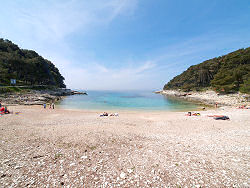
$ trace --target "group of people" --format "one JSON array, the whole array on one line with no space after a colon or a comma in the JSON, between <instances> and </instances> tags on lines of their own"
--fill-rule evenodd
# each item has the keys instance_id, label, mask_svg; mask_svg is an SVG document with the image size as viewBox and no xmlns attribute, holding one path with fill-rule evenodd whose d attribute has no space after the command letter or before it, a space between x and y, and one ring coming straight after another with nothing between
<instances>
[{"instance_id":1,"label":"group of people","mask_svg":"<svg viewBox=\"0 0 250 188\"><path fill-rule=\"evenodd\" d=\"M0 100L0 113L1 115L5 114L9 114L10 112L7 108L6 104L5 106L2 106L2 104Z\"/></svg>"},{"instance_id":2,"label":"group of people","mask_svg":"<svg viewBox=\"0 0 250 188\"><path fill-rule=\"evenodd\" d=\"M109 113L105 112L101 114L100 113L100 117L105 116L119 116L119 114L117 113L113 113L107 114Z\"/></svg>"},{"instance_id":3,"label":"group of people","mask_svg":"<svg viewBox=\"0 0 250 188\"><path fill-rule=\"evenodd\" d=\"M52 103L49 103L49 109L55 109L55 105L53 101ZM45 102L43 105L44 109L46 109L47 105Z\"/></svg>"}]
</instances>

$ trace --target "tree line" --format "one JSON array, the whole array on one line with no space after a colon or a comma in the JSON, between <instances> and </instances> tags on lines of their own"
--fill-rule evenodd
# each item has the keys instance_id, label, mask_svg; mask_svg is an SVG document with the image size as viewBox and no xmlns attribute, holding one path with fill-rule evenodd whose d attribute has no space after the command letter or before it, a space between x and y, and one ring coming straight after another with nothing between
<instances>
[{"instance_id":1,"label":"tree line","mask_svg":"<svg viewBox=\"0 0 250 188\"><path fill-rule=\"evenodd\" d=\"M66 87L64 83L64 77L60 73L53 63L39 55L39 54L32 50L20 49L17 45L6 39L0 39L0 85L4 86L5 85L10 85L10 79L16 79L17 85L45 85L54 86L62 88Z\"/></svg>"},{"instance_id":2,"label":"tree line","mask_svg":"<svg viewBox=\"0 0 250 188\"><path fill-rule=\"evenodd\" d=\"M167 83L164 87L165 90L170 89L181 89L186 91L195 90L201 90L211 88L219 92L224 93L233 93L239 91L243 93L250 93L250 47L244 49L240 49L229 54L208 60L196 65L191 66L185 71L181 74L175 77Z\"/></svg>"}]
</instances>

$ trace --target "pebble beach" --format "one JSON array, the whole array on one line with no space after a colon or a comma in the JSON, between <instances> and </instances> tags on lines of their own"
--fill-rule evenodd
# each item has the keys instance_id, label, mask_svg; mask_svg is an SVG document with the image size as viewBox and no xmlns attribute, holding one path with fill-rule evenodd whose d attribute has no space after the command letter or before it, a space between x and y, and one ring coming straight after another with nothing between
<instances>
[{"instance_id":1,"label":"pebble beach","mask_svg":"<svg viewBox=\"0 0 250 188\"><path fill-rule=\"evenodd\" d=\"M13 114L4 115L0 117L0 187L7 187L142 187L250 187L250 172L249 168L250 154L250 109L237 109L233 107L223 107L199 112L201 116L185 116L185 112L141 112L125 111L119 112L119 116L99 117L100 111L53 109L44 109L40 106L9 106ZM231 120L216 120L207 115L227 115Z\"/></svg>"}]
</instances>

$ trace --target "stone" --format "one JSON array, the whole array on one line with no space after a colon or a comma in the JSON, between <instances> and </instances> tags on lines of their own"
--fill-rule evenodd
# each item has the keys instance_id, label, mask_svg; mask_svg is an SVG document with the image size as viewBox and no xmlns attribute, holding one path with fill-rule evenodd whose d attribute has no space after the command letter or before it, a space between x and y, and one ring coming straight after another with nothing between
<instances>
[{"instance_id":1,"label":"stone","mask_svg":"<svg viewBox=\"0 0 250 188\"><path fill-rule=\"evenodd\" d=\"M120 178L124 179L126 176L127 175L123 172L121 172L120 177Z\"/></svg>"},{"instance_id":2,"label":"stone","mask_svg":"<svg viewBox=\"0 0 250 188\"><path fill-rule=\"evenodd\" d=\"M133 171L133 169L127 169L128 173L132 173Z\"/></svg>"},{"instance_id":3,"label":"stone","mask_svg":"<svg viewBox=\"0 0 250 188\"><path fill-rule=\"evenodd\" d=\"M82 156L81 159L87 159L89 157L85 156Z\"/></svg>"}]
</instances>

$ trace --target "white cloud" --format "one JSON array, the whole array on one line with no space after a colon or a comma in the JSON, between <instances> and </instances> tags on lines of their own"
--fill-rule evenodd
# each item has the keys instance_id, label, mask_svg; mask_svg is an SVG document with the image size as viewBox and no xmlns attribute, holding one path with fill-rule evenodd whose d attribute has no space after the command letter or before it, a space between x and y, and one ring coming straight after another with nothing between
<instances>
[{"instance_id":1,"label":"white cloud","mask_svg":"<svg viewBox=\"0 0 250 188\"><path fill-rule=\"evenodd\" d=\"M156 65L156 64L152 62L140 62L134 63L134 66L129 66L118 68L107 67L97 63L94 63L88 66L85 66L84 68L72 66L67 62L63 62L64 66L62 70L67 70L63 72L66 78L66 83L70 88L93 89L111 90L112 89L120 90L129 89L148 89L148 83L147 76L149 80L150 79L153 69ZM62 60L59 60L61 63L62 65Z\"/></svg>"},{"instance_id":2,"label":"white cloud","mask_svg":"<svg viewBox=\"0 0 250 188\"><path fill-rule=\"evenodd\" d=\"M109 22L116 18L118 16L122 14L122 15L127 14L131 14L135 9L137 5L137 1L133 0L116 0L112 1L108 1L110 2L106 4L108 8L109 6L111 10L111 13L108 20L107 21Z\"/></svg>"},{"instance_id":3,"label":"white cloud","mask_svg":"<svg viewBox=\"0 0 250 188\"><path fill-rule=\"evenodd\" d=\"M66 36L75 32L80 29L82 33L90 31L92 29L91 27L95 26L108 24L120 15L124 15L129 14L136 8L137 0L110 0L106 1L100 0L70 0L68 1L25 1L29 4L20 7L18 2L9 4L10 14L14 14L16 20L11 24L16 24L15 27L19 29L19 33L20 32L24 31L29 33L29 35L40 41L43 40L63 40Z\"/></svg>"}]
</instances>

